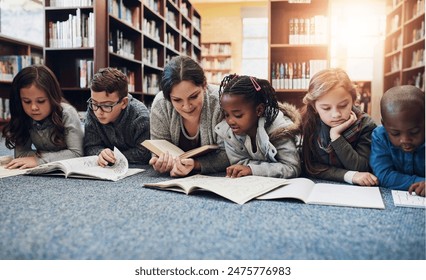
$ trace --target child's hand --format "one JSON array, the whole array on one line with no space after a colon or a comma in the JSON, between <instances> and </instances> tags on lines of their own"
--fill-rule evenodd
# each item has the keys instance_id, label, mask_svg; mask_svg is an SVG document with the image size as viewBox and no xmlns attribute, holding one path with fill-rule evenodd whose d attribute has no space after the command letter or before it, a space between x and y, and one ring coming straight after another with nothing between
<instances>
[{"instance_id":1,"label":"child's hand","mask_svg":"<svg viewBox=\"0 0 426 280\"><path fill-rule=\"evenodd\" d=\"M232 165L226 168L226 177L236 178L237 177L241 177L245 176L252 175L252 171L250 167L248 166L242 165L237 165Z\"/></svg>"},{"instance_id":2,"label":"child's hand","mask_svg":"<svg viewBox=\"0 0 426 280\"><path fill-rule=\"evenodd\" d=\"M155 157L155 156L150 159L149 163L153 168L156 171L160 173L170 172L172 170L174 163L174 157L167 152L162 154L158 157Z\"/></svg>"},{"instance_id":3,"label":"child's hand","mask_svg":"<svg viewBox=\"0 0 426 280\"><path fill-rule=\"evenodd\" d=\"M37 160L36 157L23 157L19 158L16 158L12 160L6 165L5 164L5 168L10 169L23 169L32 168L38 166Z\"/></svg>"},{"instance_id":4,"label":"child's hand","mask_svg":"<svg viewBox=\"0 0 426 280\"><path fill-rule=\"evenodd\" d=\"M99 166L104 167L108 165L112 165L114 164L116 160L114 154L112 150L108 148L102 150L98 157L98 165L101 165Z\"/></svg>"},{"instance_id":5,"label":"child's hand","mask_svg":"<svg viewBox=\"0 0 426 280\"><path fill-rule=\"evenodd\" d=\"M170 172L170 176L175 177L182 177L187 175L193 170L195 166L195 162L194 159L184 159L176 158L175 161L175 163L171 171Z\"/></svg>"},{"instance_id":6,"label":"child's hand","mask_svg":"<svg viewBox=\"0 0 426 280\"><path fill-rule=\"evenodd\" d=\"M342 133L350 127L357 119L356 115L352 110L348 120L330 129L330 137L331 141L333 141L340 137Z\"/></svg>"},{"instance_id":7,"label":"child's hand","mask_svg":"<svg viewBox=\"0 0 426 280\"><path fill-rule=\"evenodd\" d=\"M414 194L425 197L425 181L421 181L423 182L417 182L411 185L408 190L408 191L411 195L413 191L414 192L416 193Z\"/></svg>"},{"instance_id":8,"label":"child's hand","mask_svg":"<svg viewBox=\"0 0 426 280\"><path fill-rule=\"evenodd\" d=\"M372 174L368 172L356 172L352 180L353 183L362 186L374 186L379 184L378 178Z\"/></svg>"}]
</instances>

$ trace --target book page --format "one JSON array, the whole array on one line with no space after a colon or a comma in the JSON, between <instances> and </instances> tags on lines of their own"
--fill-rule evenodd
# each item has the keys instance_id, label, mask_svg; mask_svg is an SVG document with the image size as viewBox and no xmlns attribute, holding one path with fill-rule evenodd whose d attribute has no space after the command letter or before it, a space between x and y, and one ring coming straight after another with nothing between
<instances>
[{"instance_id":1,"label":"book page","mask_svg":"<svg viewBox=\"0 0 426 280\"><path fill-rule=\"evenodd\" d=\"M184 153L185 152L178 147L166 140L154 140L150 139L152 140L146 140L141 143L142 145L143 146L158 156L159 156L167 151L172 155L172 156L177 157Z\"/></svg>"},{"instance_id":2,"label":"book page","mask_svg":"<svg viewBox=\"0 0 426 280\"><path fill-rule=\"evenodd\" d=\"M3 166L0 166L0 178L2 178L14 176L25 174L28 171L25 169L7 169Z\"/></svg>"},{"instance_id":3,"label":"book page","mask_svg":"<svg viewBox=\"0 0 426 280\"><path fill-rule=\"evenodd\" d=\"M301 200L306 203L308 199L310 194L314 187L314 182L306 178L293 178L288 180L287 178L288 184L258 197L256 199L270 199L289 198L293 198Z\"/></svg>"},{"instance_id":4,"label":"book page","mask_svg":"<svg viewBox=\"0 0 426 280\"><path fill-rule=\"evenodd\" d=\"M56 174L65 176L65 168L61 163L57 162L52 162L48 163L42 164L30 169L27 169L27 172L24 174L35 175L40 175L48 173L55 171L58 171Z\"/></svg>"},{"instance_id":5,"label":"book page","mask_svg":"<svg viewBox=\"0 0 426 280\"><path fill-rule=\"evenodd\" d=\"M98 156L90 156L73 158L40 165L28 171L27 174L38 175L49 173L49 175L60 175L60 173L53 171L58 170L63 170L62 174L66 177L86 178L108 180L116 181L127 176L128 169L128 162L124 155L116 148L114 148L114 152L116 160L115 164L111 166L102 167L97 164ZM135 169L134 172L128 173L131 175L143 171L142 169Z\"/></svg>"},{"instance_id":6,"label":"book page","mask_svg":"<svg viewBox=\"0 0 426 280\"><path fill-rule=\"evenodd\" d=\"M343 184L339 184L317 183L313 189L307 203L312 204L353 207L370 208L385 209L382 197L378 187L365 187Z\"/></svg>"},{"instance_id":7,"label":"book page","mask_svg":"<svg viewBox=\"0 0 426 280\"><path fill-rule=\"evenodd\" d=\"M5 167L9 162L13 160L13 157L11 156L0 156L0 178L3 178L13 176L21 175L26 173L26 171L24 168L23 170L19 169L6 169Z\"/></svg>"},{"instance_id":8,"label":"book page","mask_svg":"<svg viewBox=\"0 0 426 280\"><path fill-rule=\"evenodd\" d=\"M114 153L116 160L115 164L112 166L107 166L103 167L99 166L97 162L98 156L92 156L76 158L71 159L62 161L58 161L66 167L67 173L68 176L79 175L85 175L90 176L96 178L116 181L124 175L128 170L128 162L124 155L116 148L114 148Z\"/></svg>"},{"instance_id":9,"label":"book page","mask_svg":"<svg viewBox=\"0 0 426 280\"><path fill-rule=\"evenodd\" d=\"M422 208L426 208L426 198L424 197L419 196L415 194L414 195L409 193L408 191L405 191L391 190L394 203L395 206L404 207Z\"/></svg>"},{"instance_id":10,"label":"book page","mask_svg":"<svg viewBox=\"0 0 426 280\"><path fill-rule=\"evenodd\" d=\"M243 204L248 201L256 197L280 186L287 184L287 179L272 178L257 176L248 176L237 178L218 177L201 175L195 175L190 177L175 179L157 183L146 184L143 186L152 187L159 187L163 189L176 191L176 186L179 186L188 194L198 189L201 189L210 191L239 204Z\"/></svg>"}]
</instances>

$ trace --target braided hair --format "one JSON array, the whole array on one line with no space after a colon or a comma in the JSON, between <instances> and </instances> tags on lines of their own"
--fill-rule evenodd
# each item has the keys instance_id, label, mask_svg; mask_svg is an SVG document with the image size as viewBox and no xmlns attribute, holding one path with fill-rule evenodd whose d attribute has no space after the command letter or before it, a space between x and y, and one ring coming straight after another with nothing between
<instances>
[{"instance_id":1,"label":"braided hair","mask_svg":"<svg viewBox=\"0 0 426 280\"><path fill-rule=\"evenodd\" d=\"M239 95L243 96L244 100L252 103L256 106L263 103L265 105L264 116L266 120L265 125L266 128L272 124L279 112L279 107L274 88L270 84L267 80L249 76L241 76L234 74L232 74L225 77L220 84L219 93L220 100L222 100L222 96L227 94L232 95Z\"/></svg>"}]
</instances>

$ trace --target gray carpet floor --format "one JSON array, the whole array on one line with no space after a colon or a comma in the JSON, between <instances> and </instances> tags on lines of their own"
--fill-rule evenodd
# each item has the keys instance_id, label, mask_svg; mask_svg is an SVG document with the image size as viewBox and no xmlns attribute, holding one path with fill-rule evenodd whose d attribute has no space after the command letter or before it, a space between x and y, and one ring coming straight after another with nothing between
<instances>
[{"instance_id":1,"label":"gray carpet floor","mask_svg":"<svg viewBox=\"0 0 426 280\"><path fill-rule=\"evenodd\" d=\"M332 259L425 259L425 209L395 207L389 190L381 188L386 210L312 205L307 205L297 200L253 201L239 205L210 193L199 193L187 196L180 193L156 190L142 187L143 183L169 180L167 176L159 176L148 166L144 166L148 171L114 182L55 177L24 175L0 179L0 259L84 259L151 259L155 260L194 259L212 260L217 259L278 259L301 260ZM10 150L0 147L0 155L12 154Z\"/></svg>"}]
</instances>

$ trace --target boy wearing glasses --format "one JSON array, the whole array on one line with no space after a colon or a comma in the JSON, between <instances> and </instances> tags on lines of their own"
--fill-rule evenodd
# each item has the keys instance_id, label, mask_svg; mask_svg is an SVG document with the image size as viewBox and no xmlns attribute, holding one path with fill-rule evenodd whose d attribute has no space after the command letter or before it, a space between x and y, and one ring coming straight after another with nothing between
<instances>
[{"instance_id":1,"label":"boy wearing glasses","mask_svg":"<svg viewBox=\"0 0 426 280\"><path fill-rule=\"evenodd\" d=\"M88 108L85 120L85 125L84 148L85 155L98 155L98 164L103 167L107 165L113 165L115 161L113 150L114 146L118 148L126 157L130 163L147 164L151 156L150 152L139 144L145 140L150 138L149 115L149 111L145 105L128 94L128 84L127 77L119 70L112 68L102 68L94 76L91 82L91 96L87 102Z\"/></svg>"}]
</instances>

